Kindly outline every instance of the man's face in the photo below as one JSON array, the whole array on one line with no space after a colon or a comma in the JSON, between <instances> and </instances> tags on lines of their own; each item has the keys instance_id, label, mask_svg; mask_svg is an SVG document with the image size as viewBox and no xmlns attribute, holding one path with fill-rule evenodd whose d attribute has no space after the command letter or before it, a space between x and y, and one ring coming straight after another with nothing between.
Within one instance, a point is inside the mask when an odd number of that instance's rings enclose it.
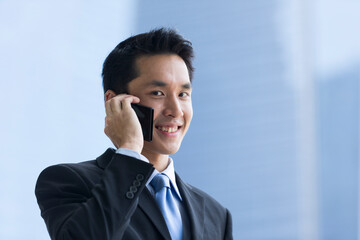
<instances>
[{"instance_id":1,"label":"man's face","mask_svg":"<svg viewBox=\"0 0 360 240\"><path fill-rule=\"evenodd\" d=\"M143 154L158 155L169 155L177 152L188 129L192 118L193 113L191 97L191 84L188 71L185 63L182 58L176 55L166 54L158 54L160 55L144 56L139 57L136 62L139 76L130 82L128 85L129 94L134 95L140 98L140 104L154 108L154 117L153 142L144 142Z\"/></svg>"}]
</instances>

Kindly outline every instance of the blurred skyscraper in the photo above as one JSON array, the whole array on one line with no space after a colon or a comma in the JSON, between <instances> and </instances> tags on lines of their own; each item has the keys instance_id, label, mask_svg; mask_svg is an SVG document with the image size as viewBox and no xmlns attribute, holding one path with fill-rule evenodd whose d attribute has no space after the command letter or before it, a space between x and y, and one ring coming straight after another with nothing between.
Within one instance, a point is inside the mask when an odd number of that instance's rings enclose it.
<instances>
[{"instance_id":1,"label":"blurred skyscraper","mask_svg":"<svg viewBox=\"0 0 360 240\"><path fill-rule=\"evenodd\" d=\"M303 240L322 239L356 239L358 232L359 157L358 150L359 140L359 74L355 71L348 73L352 76L344 83L342 74L332 81L321 81L317 75L316 49L324 40L315 39L318 26L313 22L316 16L315 2L295 0L290 1L271 0L267 1L184 1L180 2L166 1L155 2L139 1L138 5L136 33L162 26L175 28L192 41L196 52L196 72L193 86L194 118L189 132L179 153L174 156L177 171L189 182L207 191L232 211L233 215L235 239L299 239ZM329 119L334 110L340 114ZM338 85L344 90L338 92Z\"/></svg>"},{"instance_id":2,"label":"blurred skyscraper","mask_svg":"<svg viewBox=\"0 0 360 240\"><path fill-rule=\"evenodd\" d=\"M359 221L359 147L359 113L360 65L356 64L326 79L321 79L317 85L318 93L318 130L320 143L319 148L320 169L319 176L320 181L321 217L321 227L323 239L357 239L358 235Z\"/></svg>"}]
</instances>

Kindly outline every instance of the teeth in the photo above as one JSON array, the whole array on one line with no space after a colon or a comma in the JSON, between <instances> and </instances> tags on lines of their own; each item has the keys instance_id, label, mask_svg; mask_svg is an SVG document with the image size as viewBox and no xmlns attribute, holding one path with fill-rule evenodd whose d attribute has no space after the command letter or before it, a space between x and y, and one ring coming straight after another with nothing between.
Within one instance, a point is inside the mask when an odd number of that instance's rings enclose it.
<instances>
[{"instance_id":1,"label":"teeth","mask_svg":"<svg viewBox=\"0 0 360 240\"><path fill-rule=\"evenodd\" d=\"M158 127L158 129L162 131L171 133L177 131L178 127L171 128L167 127Z\"/></svg>"}]
</instances>

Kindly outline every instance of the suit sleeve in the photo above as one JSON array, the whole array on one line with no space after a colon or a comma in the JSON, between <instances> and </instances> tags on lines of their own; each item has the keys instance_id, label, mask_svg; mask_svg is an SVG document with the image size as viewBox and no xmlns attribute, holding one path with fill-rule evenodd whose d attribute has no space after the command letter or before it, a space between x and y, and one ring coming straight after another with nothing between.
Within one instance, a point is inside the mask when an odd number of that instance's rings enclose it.
<instances>
[{"instance_id":1,"label":"suit sleeve","mask_svg":"<svg viewBox=\"0 0 360 240\"><path fill-rule=\"evenodd\" d=\"M114 154L113 158L105 170L99 182L92 187L87 183L87 179L83 177L81 173L69 165L59 165L50 167L44 170L40 175L37 182L35 191L40 209L50 235L52 239L66 240L73 239L80 240L84 239L89 240L94 239L121 239L138 204L139 195L143 190L147 180L154 169L152 165L124 155Z\"/></svg>"},{"instance_id":2,"label":"suit sleeve","mask_svg":"<svg viewBox=\"0 0 360 240\"><path fill-rule=\"evenodd\" d=\"M230 212L226 208L226 222L225 229L224 240L233 240L232 225L232 217Z\"/></svg>"}]
</instances>

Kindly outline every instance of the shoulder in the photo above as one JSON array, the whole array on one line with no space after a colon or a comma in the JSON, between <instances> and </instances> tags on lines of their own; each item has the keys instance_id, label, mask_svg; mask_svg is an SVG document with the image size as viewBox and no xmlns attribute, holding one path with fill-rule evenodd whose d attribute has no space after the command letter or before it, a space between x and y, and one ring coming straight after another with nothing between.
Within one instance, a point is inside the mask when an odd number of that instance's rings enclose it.
<instances>
[{"instance_id":1,"label":"shoulder","mask_svg":"<svg viewBox=\"0 0 360 240\"><path fill-rule=\"evenodd\" d=\"M202 190L190 184L183 182L180 178L180 185L182 185L181 188L183 188L182 194L189 194L186 197L193 199L197 201L203 201L205 210L205 212L209 214L210 215L217 216L222 218L226 218L228 214L228 210L213 197L209 194Z\"/></svg>"},{"instance_id":2,"label":"shoulder","mask_svg":"<svg viewBox=\"0 0 360 240\"><path fill-rule=\"evenodd\" d=\"M83 162L75 163L59 164L47 167L40 174L37 180L35 188L35 194L41 210L43 210L53 206L54 202L59 202L59 199L77 199L77 201L85 201L91 194L91 190L95 184L99 182L103 171L97 167L95 160Z\"/></svg>"},{"instance_id":3,"label":"shoulder","mask_svg":"<svg viewBox=\"0 0 360 240\"><path fill-rule=\"evenodd\" d=\"M63 178L67 177L72 176L84 177L88 175L92 175L97 173L101 170L97 165L95 160L90 160L92 161L88 161L77 163L64 163L50 166L44 169L40 174L38 179L47 178Z\"/></svg>"},{"instance_id":4,"label":"shoulder","mask_svg":"<svg viewBox=\"0 0 360 240\"><path fill-rule=\"evenodd\" d=\"M83 162L77 163L68 163L53 165L46 168L41 172L37 180L35 190L36 194L43 191L50 191L54 190L58 188L66 188L82 187L89 188L97 182L101 175L102 171L97 165L95 159L90 161Z\"/></svg>"},{"instance_id":5,"label":"shoulder","mask_svg":"<svg viewBox=\"0 0 360 240\"><path fill-rule=\"evenodd\" d=\"M184 188L185 188L183 192L188 195L184 196L188 199L190 205L192 205L192 208L196 208L199 214L203 214L205 220L206 218L206 225L208 229L211 229L216 232L222 233L222 236L227 236L223 239L231 239L232 227L232 219L231 214L227 208L226 208L215 199L207 193L200 189L191 185L186 183L182 183Z\"/></svg>"},{"instance_id":6,"label":"shoulder","mask_svg":"<svg viewBox=\"0 0 360 240\"><path fill-rule=\"evenodd\" d=\"M99 168L95 160L86 161L77 163L65 163L53 165L46 168L41 172L39 176L37 181L37 185L42 182L65 182L63 183L70 182L82 182L86 185L91 185L93 181L91 179L95 180L102 174L103 170Z\"/></svg>"},{"instance_id":7,"label":"shoulder","mask_svg":"<svg viewBox=\"0 0 360 240\"><path fill-rule=\"evenodd\" d=\"M208 205L210 207L214 207L219 210L224 211L227 209L221 205L216 199L209 194L202 190L190 184L185 184L194 192L201 196L202 196L205 201L206 205Z\"/></svg>"},{"instance_id":8,"label":"shoulder","mask_svg":"<svg viewBox=\"0 0 360 240\"><path fill-rule=\"evenodd\" d=\"M103 161L104 163L110 161L113 156L115 152L114 149L109 148L100 156L93 160L90 160L77 163L63 163L50 166L44 169L40 174L38 179L49 178L47 177L53 178L60 177L64 175L67 176L72 176L85 177L100 174L103 172L104 166L99 166L99 162Z\"/></svg>"}]
</instances>

